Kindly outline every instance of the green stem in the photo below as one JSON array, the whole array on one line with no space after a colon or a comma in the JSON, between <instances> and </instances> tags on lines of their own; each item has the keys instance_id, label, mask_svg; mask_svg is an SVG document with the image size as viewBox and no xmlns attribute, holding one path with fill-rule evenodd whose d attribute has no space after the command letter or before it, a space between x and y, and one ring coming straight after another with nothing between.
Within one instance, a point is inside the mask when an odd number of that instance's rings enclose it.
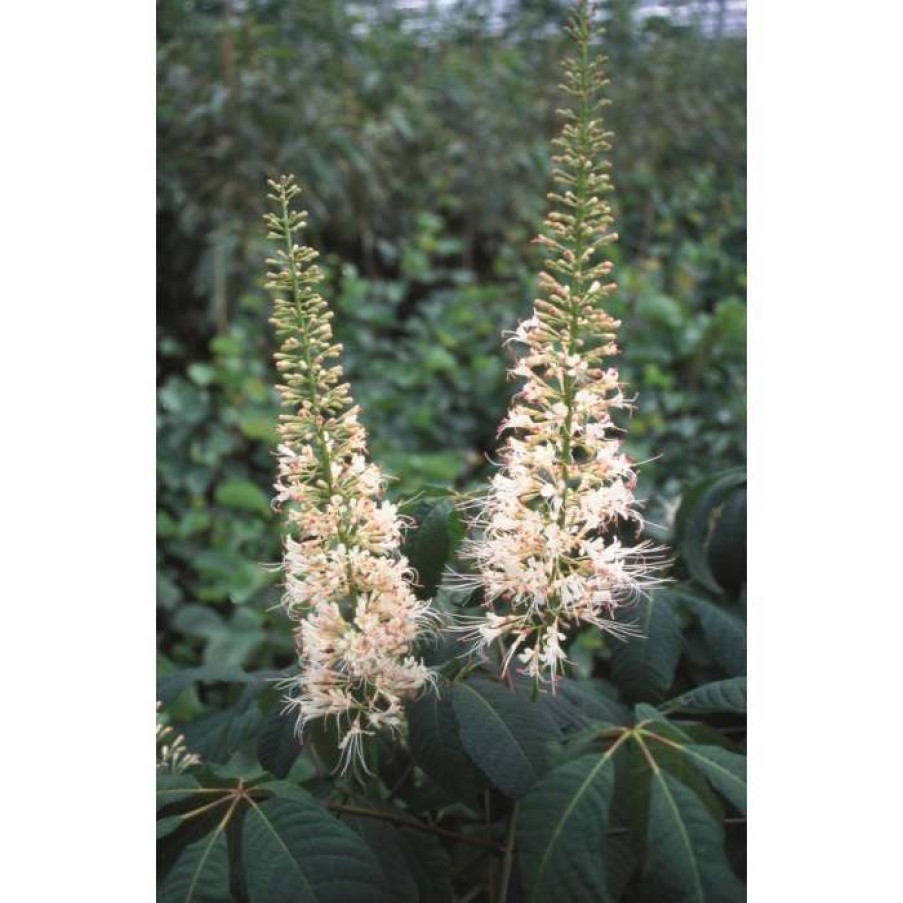
<instances>
[{"instance_id":1,"label":"green stem","mask_svg":"<svg viewBox=\"0 0 903 903\"><path fill-rule=\"evenodd\" d=\"M496 873L494 863L488 860L486 864L487 874L487 896L489 903L498 903L496 895ZM491 794L488 787L484 792L485 823L486 822L487 835L491 837L492 829Z\"/></svg>"},{"instance_id":2,"label":"green stem","mask_svg":"<svg viewBox=\"0 0 903 903\"><path fill-rule=\"evenodd\" d=\"M322 426L322 410L319 403L319 392L314 374L313 361L310 346L310 338L304 321L305 328L301 330L302 354L306 369L310 402L315 418L315 429L320 463L330 498L333 493L331 458L325 433ZM305 321L301 303L301 289L294 257L293 234L288 198L283 192L281 200L283 229L285 238L285 253L291 284L292 299L300 320Z\"/></svg>"},{"instance_id":3,"label":"green stem","mask_svg":"<svg viewBox=\"0 0 903 903\"><path fill-rule=\"evenodd\" d=\"M503 669L506 653L506 649L502 640L501 637L496 637L496 644L499 656L499 669ZM509 671L505 669L504 676L509 689L513 691L515 687L513 679Z\"/></svg>"},{"instance_id":4,"label":"green stem","mask_svg":"<svg viewBox=\"0 0 903 903\"><path fill-rule=\"evenodd\" d=\"M458 843L486 848L500 853L501 848L498 844L485 840L464 835L436 826L421 822L403 815L332 802L325 802L325 807L331 811L356 816L386 821L398 825L433 834Z\"/></svg>"},{"instance_id":5,"label":"green stem","mask_svg":"<svg viewBox=\"0 0 903 903\"><path fill-rule=\"evenodd\" d=\"M513 804L509 819L505 844L505 850L502 864L500 888L499 903L506 903L512 870L518 808L519 803L516 799Z\"/></svg>"},{"instance_id":6,"label":"green stem","mask_svg":"<svg viewBox=\"0 0 903 903\"><path fill-rule=\"evenodd\" d=\"M582 259L586 249L584 227L585 208L587 204L586 165L590 149L589 134L591 81L589 75L589 49L588 24L583 20L579 43L580 61L580 105L577 161L578 165L577 180L574 193L577 203L574 209L574 268L570 280L571 306L566 345L567 355L573 355L577 348L580 301L585 291ZM559 527L564 528L566 521L566 502L570 477L571 433L573 426L575 388L574 379L565 372L562 385L562 396L567 412L561 435L561 459L563 470L563 484L562 501L559 516Z\"/></svg>"},{"instance_id":7,"label":"green stem","mask_svg":"<svg viewBox=\"0 0 903 903\"><path fill-rule=\"evenodd\" d=\"M379 779L379 742L376 736L369 738L367 749L368 769L371 775L375 778L378 783Z\"/></svg>"}]
</instances>

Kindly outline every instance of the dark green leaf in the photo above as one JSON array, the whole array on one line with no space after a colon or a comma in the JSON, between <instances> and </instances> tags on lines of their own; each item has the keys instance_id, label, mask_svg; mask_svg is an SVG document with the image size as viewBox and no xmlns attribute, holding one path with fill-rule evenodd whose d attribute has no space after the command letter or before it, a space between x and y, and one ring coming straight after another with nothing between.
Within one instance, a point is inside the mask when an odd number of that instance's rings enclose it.
<instances>
[{"instance_id":1,"label":"dark green leaf","mask_svg":"<svg viewBox=\"0 0 903 903\"><path fill-rule=\"evenodd\" d=\"M694 742L694 738L681 726L671 721L658 710L646 705L641 704L636 707L636 716L638 724L643 723L640 733L646 743L642 744L653 756L658 766L664 768L692 789L702 800L711 813L720 820L723 816L722 807L698 772L697 764L686 750L691 746L696 745L702 746L707 744Z\"/></svg>"},{"instance_id":2,"label":"dark green leaf","mask_svg":"<svg viewBox=\"0 0 903 903\"><path fill-rule=\"evenodd\" d=\"M200 786L199 782L188 773L170 773L157 770L156 780L157 810L158 814L162 807L191 797Z\"/></svg>"},{"instance_id":3,"label":"dark green leaf","mask_svg":"<svg viewBox=\"0 0 903 903\"><path fill-rule=\"evenodd\" d=\"M262 513L270 513L270 501L266 494L254 483L248 480L227 480L218 486L215 493L215 499L218 504L237 510Z\"/></svg>"},{"instance_id":4,"label":"dark green leaf","mask_svg":"<svg viewBox=\"0 0 903 903\"><path fill-rule=\"evenodd\" d=\"M383 876L376 857L359 836L328 813L310 797L300 791L295 799L276 797L252 805L246 814L243 829L244 859L249 900L253 903L341 903L354 900L363 903L381 903L387 899L382 889Z\"/></svg>"},{"instance_id":5,"label":"dark green leaf","mask_svg":"<svg viewBox=\"0 0 903 903\"><path fill-rule=\"evenodd\" d=\"M561 678L555 682L554 692L547 693L544 697L551 715L562 730L566 732L584 729L594 725L623 725L627 723L630 714L622 704L598 691L594 686L592 681L583 681L567 678Z\"/></svg>"},{"instance_id":6,"label":"dark green leaf","mask_svg":"<svg viewBox=\"0 0 903 903\"><path fill-rule=\"evenodd\" d=\"M528 694L511 690L504 684L481 677L472 677L453 685L451 696L462 745L471 759L496 788L511 797L517 797L527 792L543 774L547 766L547 746L561 739L561 732L544 705L532 701Z\"/></svg>"},{"instance_id":7,"label":"dark green leaf","mask_svg":"<svg viewBox=\"0 0 903 903\"><path fill-rule=\"evenodd\" d=\"M698 619L709 650L716 663L731 676L740 676L746 673L746 626L743 621L708 600L680 592L679 599Z\"/></svg>"},{"instance_id":8,"label":"dark green leaf","mask_svg":"<svg viewBox=\"0 0 903 903\"><path fill-rule=\"evenodd\" d=\"M697 511L704 496L712 487L720 483L726 483L728 487L727 491L746 482L746 471L740 467L736 467L716 474L691 485L684 490L674 521L674 539L676 544L682 544L686 536L688 523L692 515Z\"/></svg>"},{"instance_id":9,"label":"dark green leaf","mask_svg":"<svg viewBox=\"0 0 903 903\"><path fill-rule=\"evenodd\" d=\"M226 709L208 713L182 727L187 748L199 754L205 762L225 763L233 753L256 738L262 719L262 714L257 703L258 687L250 686L245 689L237 702Z\"/></svg>"},{"instance_id":10,"label":"dark green leaf","mask_svg":"<svg viewBox=\"0 0 903 903\"><path fill-rule=\"evenodd\" d=\"M377 858L383 873L383 889L386 899L395 903L418 903L419 896L417 883L409 867L408 860L398 836L396 828L386 822L366 817L343 817L343 821L358 833Z\"/></svg>"},{"instance_id":11,"label":"dark green leaf","mask_svg":"<svg viewBox=\"0 0 903 903\"><path fill-rule=\"evenodd\" d=\"M440 841L436 837L414 829L402 828L397 833L410 869L416 880L419 894L419 903L450 903L453 899L452 876L452 865L450 857Z\"/></svg>"},{"instance_id":12,"label":"dark green leaf","mask_svg":"<svg viewBox=\"0 0 903 903\"><path fill-rule=\"evenodd\" d=\"M644 703L640 703L635 706L634 715L636 723L647 722L653 722L675 740L683 741L687 739L677 726L673 725L661 711L655 707Z\"/></svg>"},{"instance_id":13,"label":"dark green leaf","mask_svg":"<svg viewBox=\"0 0 903 903\"><path fill-rule=\"evenodd\" d=\"M159 840L165 837L177 829L183 823L185 816L180 814L165 817L156 821L156 839Z\"/></svg>"},{"instance_id":14,"label":"dark green leaf","mask_svg":"<svg viewBox=\"0 0 903 903\"><path fill-rule=\"evenodd\" d=\"M319 718L305 723L303 731L302 747L311 751L324 770L331 773L338 768L341 758L341 753L338 747L341 737L336 720L328 718Z\"/></svg>"},{"instance_id":15,"label":"dark green leaf","mask_svg":"<svg viewBox=\"0 0 903 903\"><path fill-rule=\"evenodd\" d=\"M637 736L628 743L626 762L615 763L624 766L618 773L618 791L617 798L630 829L630 840L639 862L646 861L649 832L649 818L652 788L658 771L664 771L692 790L717 824L721 824L724 815L722 806L706 781L690 763L683 748L691 742L691 737L650 706L638 705L636 712L637 724L644 723Z\"/></svg>"},{"instance_id":16,"label":"dark green leaf","mask_svg":"<svg viewBox=\"0 0 903 903\"><path fill-rule=\"evenodd\" d=\"M625 890L636 871L639 861L630 838L630 819L627 801L627 793L629 786L629 747L634 744L628 743L621 753L615 757L615 784L609 822L609 829L604 839L602 850L604 861L604 870L607 887L614 899L621 900Z\"/></svg>"},{"instance_id":17,"label":"dark green leaf","mask_svg":"<svg viewBox=\"0 0 903 903\"><path fill-rule=\"evenodd\" d=\"M643 870L643 887L646 899L653 901L673 901L677 903L731 903L745 899L745 890L728 866L724 851L724 833L722 825L715 819L694 791L664 769L654 770L650 794L646 858Z\"/></svg>"},{"instance_id":18,"label":"dark green leaf","mask_svg":"<svg viewBox=\"0 0 903 903\"><path fill-rule=\"evenodd\" d=\"M481 775L476 771L461 742L458 731L458 725L451 699L451 685L444 683L439 685L439 693L427 693L408 707L409 735L412 755L416 764L453 798L472 804L483 784Z\"/></svg>"},{"instance_id":19,"label":"dark green leaf","mask_svg":"<svg viewBox=\"0 0 903 903\"><path fill-rule=\"evenodd\" d=\"M432 598L441 581L444 570L463 534L460 522L454 502L450 499L442 499L429 506L425 504L414 514L419 526L408 535L403 551L418 576L417 596L422 599Z\"/></svg>"},{"instance_id":20,"label":"dark green leaf","mask_svg":"<svg viewBox=\"0 0 903 903\"><path fill-rule=\"evenodd\" d=\"M746 677L736 677L703 685L666 703L663 708L669 711L677 710L694 713L725 712L746 713Z\"/></svg>"},{"instance_id":21,"label":"dark green leaf","mask_svg":"<svg viewBox=\"0 0 903 903\"><path fill-rule=\"evenodd\" d=\"M195 682L204 683L263 684L263 680L270 674L251 674L234 667L204 666L178 670L157 677L157 699L167 705L178 697L180 693Z\"/></svg>"},{"instance_id":22,"label":"dark green leaf","mask_svg":"<svg viewBox=\"0 0 903 903\"><path fill-rule=\"evenodd\" d=\"M649 736L651 750L655 757L686 783L694 783L686 773L686 764L705 776L711 784L744 813L746 805L746 758L723 747L697 741L689 732L693 729L691 725L686 726L686 730L671 722L661 712L640 704L637 708L637 721L648 722L642 730L644 736ZM675 768L675 752L679 758Z\"/></svg>"},{"instance_id":23,"label":"dark green leaf","mask_svg":"<svg viewBox=\"0 0 903 903\"><path fill-rule=\"evenodd\" d=\"M161 881L158 896L160 903L229 903L232 899L229 882L229 866L226 836L221 822L211 832L185 847Z\"/></svg>"},{"instance_id":24,"label":"dark green leaf","mask_svg":"<svg viewBox=\"0 0 903 903\"><path fill-rule=\"evenodd\" d=\"M301 744L297 733L295 716L282 711L278 704L273 706L264 718L258 742L258 757L261 765L278 778L285 778L301 751Z\"/></svg>"},{"instance_id":25,"label":"dark green leaf","mask_svg":"<svg viewBox=\"0 0 903 903\"><path fill-rule=\"evenodd\" d=\"M683 751L693 765L709 780L711 784L741 812L746 814L746 757L716 746L700 745L686 745Z\"/></svg>"},{"instance_id":26,"label":"dark green leaf","mask_svg":"<svg viewBox=\"0 0 903 903\"><path fill-rule=\"evenodd\" d=\"M713 575L709 560L709 547L714 529L723 512L726 500L732 492L746 483L745 471L729 471L712 479L698 499L694 495L685 502L692 504L692 509L686 514L681 513L679 517L683 525L681 548L683 558L693 578L712 593L721 594L724 590Z\"/></svg>"},{"instance_id":27,"label":"dark green leaf","mask_svg":"<svg viewBox=\"0 0 903 903\"><path fill-rule=\"evenodd\" d=\"M728 495L712 528L707 551L710 568L719 585L725 590L730 597L735 598L746 581L747 533L746 509L747 492L745 484Z\"/></svg>"},{"instance_id":28,"label":"dark green leaf","mask_svg":"<svg viewBox=\"0 0 903 903\"><path fill-rule=\"evenodd\" d=\"M583 756L551 771L522 799L517 825L517 844L520 866L528 899L537 903L554 899L566 900L570 903L592 903L611 900L604 876L603 841L608 822L614 779L613 757L608 753Z\"/></svg>"},{"instance_id":29,"label":"dark green leaf","mask_svg":"<svg viewBox=\"0 0 903 903\"><path fill-rule=\"evenodd\" d=\"M716 746L732 752L742 751L740 746L726 734L721 732L714 726L698 721L688 721L680 720L679 724L683 733L689 738L688 742L698 745ZM737 725L740 733L745 732L745 725Z\"/></svg>"},{"instance_id":30,"label":"dark green leaf","mask_svg":"<svg viewBox=\"0 0 903 903\"><path fill-rule=\"evenodd\" d=\"M673 682L682 647L682 640L679 621L675 612L673 598L667 590L658 590L651 596L640 600L635 607L624 609L618 618L635 625L639 635L622 640L612 639L612 677L629 701L645 700L657 701L663 698Z\"/></svg>"}]
</instances>

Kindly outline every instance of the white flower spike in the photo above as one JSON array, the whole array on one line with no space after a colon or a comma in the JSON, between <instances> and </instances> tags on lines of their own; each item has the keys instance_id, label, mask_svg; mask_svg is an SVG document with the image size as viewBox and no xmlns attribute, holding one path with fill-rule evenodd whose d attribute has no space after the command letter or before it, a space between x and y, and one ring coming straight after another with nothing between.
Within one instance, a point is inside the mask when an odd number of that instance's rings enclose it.
<instances>
[{"instance_id":1,"label":"white flower spike","mask_svg":"<svg viewBox=\"0 0 903 903\"><path fill-rule=\"evenodd\" d=\"M314 250L294 244L294 234L306 225L306 214L291 210L291 201L301 192L290 175L269 183L277 212L266 215L269 237L279 242L266 285L274 296L274 327L282 345L275 358L284 383L277 387L287 412L280 416L275 507L285 515L284 563L285 609L298 623L296 637L301 673L289 682L297 691L289 696L288 705L297 711L299 732L309 720L332 717L338 726L341 770L364 768L364 739L382 729L398 732L404 721L403 701L416 695L433 677L425 665L412 654L416 639L435 622L428 603L417 599L413 591L414 573L399 549L405 524L394 506L383 498L386 480L378 466L367 461L367 438L338 360L342 347L333 341L329 307L317 291L322 279Z\"/></svg>"},{"instance_id":2,"label":"white flower spike","mask_svg":"<svg viewBox=\"0 0 903 903\"><path fill-rule=\"evenodd\" d=\"M613 614L654 582L663 551L646 542L624 545L615 534L629 521L639 530L643 523L634 495L636 476L632 462L624 453L614 415L632 406L609 359L619 352L615 340L620 323L602 307L617 286L610 278L612 264L602 256L605 247L616 240L609 203L603 198L612 188L602 154L610 148L601 121L602 61L590 56L591 29L587 7L582 4L570 27L578 52L565 66L565 89L574 101L556 145L553 176L559 192L549 195L552 207L537 242L552 252L539 279L540 292L532 316L520 323L508 341L521 348L511 376L524 381L499 429L506 437L498 456L500 465L478 515L472 520L471 538L464 548L477 573L469 582L482 587L487 611L482 619L462 627L479 653L492 644L503 643L502 669L505 673L514 657L535 681L561 673L566 657L562 644L568 629L584 623L614 634L630 632Z\"/></svg>"}]
</instances>

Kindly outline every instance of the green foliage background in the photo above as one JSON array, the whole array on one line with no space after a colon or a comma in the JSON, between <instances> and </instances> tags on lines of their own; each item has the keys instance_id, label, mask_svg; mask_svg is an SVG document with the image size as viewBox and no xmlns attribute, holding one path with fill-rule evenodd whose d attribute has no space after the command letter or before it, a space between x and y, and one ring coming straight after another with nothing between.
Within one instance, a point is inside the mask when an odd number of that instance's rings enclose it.
<instances>
[{"instance_id":1,"label":"green foliage background","mask_svg":"<svg viewBox=\"0 0 903 903\"><path fill-rule=\"evenodd\" d=\"M313 798L337 801L320 776L328 773L312 742L299 757L278 716L277 694L265 680L295 661L274 572L260 566L279 558L279 529L269 506L276 407L267 303L261 287L265 247L261 224L267 175L295 172L312 222L306 240L322 252L346 367L372 437L372 453L395 478L392 493L406 499L426 486L467 488L480 484L510 390L500 336L530 310L538 258L531 244L545 206L568 3L520 0L500 22L477 0L451 5L440 28L417 27L391 3L160 1L158 5L158 639L161 697L191 746L222 772L201 777L207 789L266 774L269 782L235 829L185 836L176 795L164 797L163 898L176 900L194 843L211 843L205 862L236 899L294 899L291 889L266 887L266 871L235 875L233 853L244 841L265 862L270 824L284 827L289 850L304 833L285 806L293 799L328 836L333 822L338 853L359 862L359 888L369 884L363 845L377 854L371 865L428 862L429 881L399 866L412 884L386 892L392 899L455 899L484 877L485 865L434 835L396 824L390 841L371 838L372 822L311 807ZM618 646L589 634L574 641L574 701L540 717L519 753L525 769L497 774L472 706L500 688L483 675L468 679L412 719L411 751L383 751L384 791L415 760L416 769L378 804L400 806L413 817L461 806L459 832L473 832L468 811L502 832L511 805L539 780L542 791L521 801L525 849L544 843L542 826L575 779L610 804L612 844L641 837L620 871L547 857L550 875L588 868L586 884L618 899L732 899L736 895L726 863L711 854L700 870L678 851L649 857L646 840L673 835L666 822L675 799L703 850L726 831L733 872L743 870L742 835L723 825L718 780L688 754L659 743L672 759L660 774L682 776L676 788L651 767L635 734L591 779L580 756L556 766L545 756L548 742L568 749L590 723L631 726L671 717L660 733L678 747L743 751L736 683L695 692L745 674L745 40L659 17L639 19L632 0L606 2L616 214L618 226L616 311L623 318L621 371L640 396L629 432L653 534L677 550L673 584L642 611L645 639ZM461 533L439 487L413 511L421 529L410 538L421 568L440 573ZM539 900L548 875L514 872ZM702 722L686 729L671 723L682 706ZM680 896L689 874L702 880L697 896ZM604 829L591 805L577 820ZM491 698L496 709L515 706L510 697Z\"/></svg>"}]
</instances>

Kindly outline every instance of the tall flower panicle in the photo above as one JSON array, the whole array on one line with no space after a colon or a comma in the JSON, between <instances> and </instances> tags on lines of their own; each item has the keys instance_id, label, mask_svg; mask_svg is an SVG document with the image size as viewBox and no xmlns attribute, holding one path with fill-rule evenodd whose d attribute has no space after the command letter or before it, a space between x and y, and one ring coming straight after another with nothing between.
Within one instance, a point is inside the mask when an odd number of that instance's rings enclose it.
<instances>
[{"instance_id":1,"label":"tall flower panicle","mask_svg":"<svg viewBox=\"0 0 903 903\"><path fill-rule=\"evenodd\" d=\"M269 183L275 211L265 216L269 237L279 243L265 283L274 296L273 324L282 349L274 356L283 383L277 387L286 412L280 415L275 507L284 513L284 606L297 623L296 639L301 669L288 704L299 712L299 731L308 720L333 717L339 729L342 770L357 761L363 766L362 739L382 728L397 731L403 723L403 702L430 681L430 671L412 652L416 639L432 622L429 604L418 600L411 589L415 575L399 549L405 524L396 507L384 498L385 479L379 467L367 460L367 436L338 362L342 348L333 341L330 310L318 291L323 276L315 263L318 252L295 243L295 235L306 226L306 214L292 209L292 200L301 192L291 175Z\"/></svg>"},{"instance_id":2,"label":"tall flower panicle","mask_svg":"<svg viewBox=\"0 0 903 903\"><path fill-rule=\"evenodd\" d=\"M604 249L617 239L607 195L612 189L603 154L611 148L601 120L604 58L592 58L590 12L582 1L568 26L577 52L565 65L565 90L572 100L553 155L555 192L549 195L551 207L537 242L549 251L532 317L521 322L509 340L521 348L511 375L524 381L498 431L505 436L496 474L473 525L473 537L464 549L476 568L475 582L483 587L487 610L483 618L466 627L479 651L501 640L505 649L502 670L506 672L515 656L533 679L559 674L567 658L563 646L567 630L583 622L614 633L625 630L612 615L654 579L658 551L647 542L625 545L614 534L627 520L643 526L634 496L636 477L632 461L623 453L621 435L612 415L631 406L610 358L617 354L616 334L620 324L603 306L616 288Z\"/></svg>"}]
</instances>

